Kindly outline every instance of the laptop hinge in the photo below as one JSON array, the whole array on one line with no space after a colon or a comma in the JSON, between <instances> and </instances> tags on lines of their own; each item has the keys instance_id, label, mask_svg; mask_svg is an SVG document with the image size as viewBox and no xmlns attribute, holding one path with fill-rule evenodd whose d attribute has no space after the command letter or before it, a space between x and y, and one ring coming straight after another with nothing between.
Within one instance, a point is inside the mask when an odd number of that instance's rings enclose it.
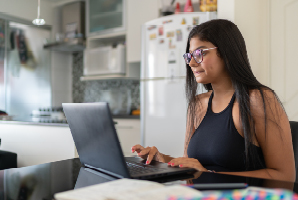
<instances>
[{"instance_id":1,"label":"laptop hinge","mask_svg":"<svg viewBox=\"0 0 298 200\"><path fill-rule=\"evenodd\" d=\"M85 167L98 171L107 175L112 176L115 178L124 178L124 176L119 175L115 173L111 172L101 168L96 168L89 165L85 164Z\"/></svg>"}]
</instances>

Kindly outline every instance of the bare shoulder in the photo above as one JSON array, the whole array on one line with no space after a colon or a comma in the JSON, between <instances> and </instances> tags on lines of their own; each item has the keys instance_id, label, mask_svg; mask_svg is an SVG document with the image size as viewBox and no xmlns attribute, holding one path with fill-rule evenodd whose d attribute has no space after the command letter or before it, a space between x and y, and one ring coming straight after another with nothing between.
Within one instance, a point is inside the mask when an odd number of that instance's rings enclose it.
<instances>
[{"instance_id":1,"label":"bare shoulder","mask_svg":"<svg viewBox=\"0 0 298 200\"><path fill-rule=\"evenodd\" d=\"M283 111L281 103L279 102L277 97L271 89L261 89L261 91L257 89L254 89L249 91L250 101L251 108L253 112L258 113L260 114L263 110L264 113L264 108L268 111L281 112ZM266 109L266 108L270 108L271 109ZM271 113L267 113L265 114L269 114Z\"/></svg>"},{"instance_id":2,"label":"bare shoulder","mask_svg":"<svg viewBox=\"0 0 298 200\"><path fill-rule=\"evenodd\" d=\"M198 94L196 97L197 101L198 102L196 103L201 102L202 106L205 107L203 106L208 105L208 103L210 96L212 92L213 91L207 91L209 92Z\"/></svg>"},{"instance_id":3,"label":"bare shoulder","mask_svg":"<svg viewBox=\"0 0 298 200\"><path fill-rule=\"evenodd\" d=\"M209 92L198 94L196 97L196 105L197 103L196 111L196 115L198 119L202 119L202 118L206 113L208 107L208 103L210 96L212 92L213 91L209 91Z\"/></svg>"},{"instance_id":4,"label":"bare shoulder","mask_svg":"<svg viewBox=\"0 0 298 200\"><path fill-rule=\"evenodd\" d=\"M262 103L263 105L263 100L262 96L264 97L264 101L266 101L266 103L274 103L277 99L272 90L268 89L261 89L261 91L257 89L254 89L249 91L250 101L252 103L257 104Z\"/></svg>"},{"instance_id":5,"label":"bare shoulder","mask_svg":"<svg viewBox=\"0 0 298 200\"><path fill-rule=\"evenodd\" d=\"M197 128L201 122L206 113L208 107L208 103L210 95L211 95L212 91L208 91L210 92L203 93L196 95L196 108L194 122L194 127Z\"/></svg>"},{"instance_id":6,"label":"bare shoulder","mask_svg":"<svg viewBox=\"0 0 298 200\"><path fill-rule=\"evenodd\" d=\"M288 119L282 105L272 90L268 89L262 89L261 91L256 89L257 90L250 90L249 94L250 96L250 108L251 112L257 126L258 125L264 128L266 124L270 125L274 127L277 125L282 125L283 123L282 122L288 126Z\"/></svg>"}]
</instances>

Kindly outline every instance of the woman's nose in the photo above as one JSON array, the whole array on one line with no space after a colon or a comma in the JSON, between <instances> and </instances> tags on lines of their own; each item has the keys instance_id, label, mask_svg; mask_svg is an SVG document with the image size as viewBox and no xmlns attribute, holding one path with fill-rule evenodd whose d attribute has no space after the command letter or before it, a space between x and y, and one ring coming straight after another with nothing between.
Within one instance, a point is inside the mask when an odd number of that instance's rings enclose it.
<instances>
[{"instance_id":1,"label":"woman's nose","mask_svg":"<svg viewBox=\"0 0 298 200\"><path fill-rule=\"evenodd\" d=\"M189 63L189 66L192 67L197 67L199 64L195 61L196 60L192 57Z\"/></svg>"}]
</instances>

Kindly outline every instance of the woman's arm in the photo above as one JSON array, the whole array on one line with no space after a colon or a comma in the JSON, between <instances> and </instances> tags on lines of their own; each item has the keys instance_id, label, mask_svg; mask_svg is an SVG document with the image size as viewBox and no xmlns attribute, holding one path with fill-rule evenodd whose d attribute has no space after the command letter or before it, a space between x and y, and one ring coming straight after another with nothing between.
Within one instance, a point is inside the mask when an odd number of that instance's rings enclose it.
<instances>
[{"instance_id":1,"label":"woman's arm","mask_svg":"<svg viewBox=\"0 0 298 200\"><path fill-rule=\"evenodd\" d=\"M292 174L288 175L286 174L288 173L284 173L282 169L278 169L267 168L263 169L251 171L235 172L217 172L215 173L234 175L243 176L259 178L270 179L280 180L285 181L294 182L295 180L295 175Z\"/></svg>"},{"instance_id":2,"label":"woman's arm","mask_svg":"<svg viewBox=\"0 0 298 200\"><path fill-rule=\"evenodd\" d=\"M255 126L256 138L262 150L264 157L266 165L266 169L262 169L253 171L237 172L219 172L219 173L254 177L271 179L275 179L294 182L296 177L294 157L292 140L291 131L288 118L281 106L272 92L268 90L263 90L265 100L266 116L266 132L265 129L265 116L263 102L259 91L253 90L250 95L251 112Z\"/></svg>"}]
</instances>

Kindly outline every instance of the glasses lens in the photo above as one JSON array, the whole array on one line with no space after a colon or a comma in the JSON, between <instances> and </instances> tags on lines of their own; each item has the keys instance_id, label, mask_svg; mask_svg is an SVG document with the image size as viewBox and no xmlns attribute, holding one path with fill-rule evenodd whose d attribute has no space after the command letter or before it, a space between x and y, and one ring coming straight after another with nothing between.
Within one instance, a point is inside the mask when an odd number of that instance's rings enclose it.
<instances>
[{"instance_id":1,"label":"glasses lens","mask_svg":"<svg viewBox=\"0 0 298 200\"><path fill-rule=\"evenodd\" d=\"M202 62L202 54L200 49L196 50L193 52L194 59L196 60L197 64L198 63Z\"/></svg>"},{"instance_id":2,"label":"glasses lens","mask_svg":"<svg viewBox=\"0 0 298 200\"><path fill-rule=\"evenodd\" d=\"M185 53L183 56L185 60L186 64L189 64L191 60L191 54L189 53Z\"/></svg>"}]
</instances>

